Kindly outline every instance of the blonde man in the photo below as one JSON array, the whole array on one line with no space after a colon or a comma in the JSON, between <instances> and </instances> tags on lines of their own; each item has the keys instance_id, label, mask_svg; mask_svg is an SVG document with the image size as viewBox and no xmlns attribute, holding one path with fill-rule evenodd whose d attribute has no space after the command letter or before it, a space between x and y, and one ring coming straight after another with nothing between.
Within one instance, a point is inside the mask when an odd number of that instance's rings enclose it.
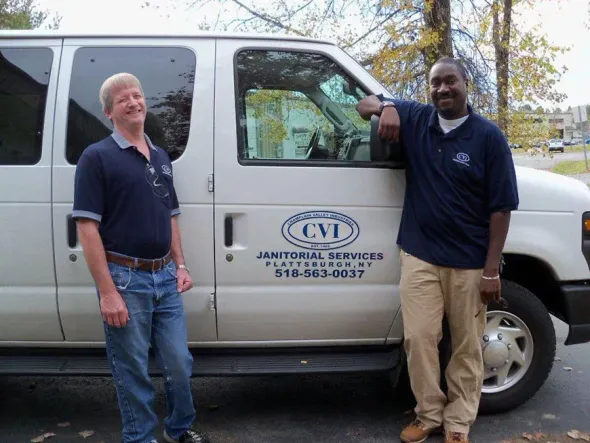
<instances>
[{"instance_id":1,"label":"blonde man","mask_svg":"<svg viewBox=\"0 0 590 443\"><path fill-rule=\"evenodd\" d=\"M148 354L151 343L159 367L164 374L167 409L164 438L168 443L206 443L209 439L191 427L196 415L190 389L193 358L187 347L186 322L181 293L190 289L193 284L183 256L177 218L180 213L179 205L173 182L172 164L167 152L153 145L144 132L146 105L140 81L131 74L119 73L107 79L100 90L99 96L105 115L113 122L114 130L110 136L90 146L83 152L76 169L73 217L77 220L79 236L87 263L96 284L104 326L107 354L114 379L123 422L122 443L155 443L154 430L157 425L157 418L153 408L153 389L148 372Z\"/></svg>"}]
</instances>

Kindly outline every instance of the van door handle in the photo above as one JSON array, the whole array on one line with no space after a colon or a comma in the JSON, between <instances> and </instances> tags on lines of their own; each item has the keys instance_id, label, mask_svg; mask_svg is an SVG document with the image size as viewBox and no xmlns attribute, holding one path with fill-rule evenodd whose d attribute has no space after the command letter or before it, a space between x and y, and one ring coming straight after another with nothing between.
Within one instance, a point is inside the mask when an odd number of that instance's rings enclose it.
<instances>
[{"instance_id":1,"label":"van door handle","mask_svg":"<svg viewBox=\"0 0 590 443\"><path fill-rule=\"evenodd\" d=\"M68 244L70 248L75 248L77 244L78 239L77 238L77 230L76 221L73 219L71 214L67 214L67 230Z\"/></svg>"},{"instance_id":2,"label":"van door handle","mask_svg":"<svg viewBox=\"0 0 590 443\"><path fill-rule=\"evenodd\" d=\"M230 215L226 215L224 221L224 243L226 247L231 247L233 244L233 217Z\"/></svg>"}]
</instances>

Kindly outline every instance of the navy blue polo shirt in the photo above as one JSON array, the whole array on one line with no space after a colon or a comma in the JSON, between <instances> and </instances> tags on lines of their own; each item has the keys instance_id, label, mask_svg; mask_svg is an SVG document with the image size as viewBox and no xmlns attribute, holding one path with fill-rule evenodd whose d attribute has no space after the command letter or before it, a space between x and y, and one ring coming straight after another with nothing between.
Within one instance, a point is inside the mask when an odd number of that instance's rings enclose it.
<instances>
[{"instance_id":1,"label":"navy blue polo shirt","mask_svg":"<svg viewBox=\"0 0 590 443\"><path fill-rule=\"evenodd\" d=\"M391 100L395 103L400 119L400 135L406 161L406 173L407 185L401 223L397 243L406 252L429 263L439 266L468 269L484 268L489 245L490 215L495 212L517 210L519 202L515 170L510 148L501 130L492 122L475 113L469 105L469 116L460 126L445 134L439 125L438 114L434 106L403 100Z\"/></svg>"},{"instance_id":2,"label":"navy blue polo shirt","mask_svg":"<svg viewBox=\"0 0 590 443\"><path fill-rule=\"evenodd\" d=\"M153 145L147 135L145 137L150 149L150 161L119 133L116 129L112 135L86 148L80 158L76 168L73 216L75 220L87 218L100 222L99 231L106 250L134 257L150 259L163 257L171 250L171 217L180 214L179 205L173 182L172 164L166 151Z\"/></svg>"}]
</instances>

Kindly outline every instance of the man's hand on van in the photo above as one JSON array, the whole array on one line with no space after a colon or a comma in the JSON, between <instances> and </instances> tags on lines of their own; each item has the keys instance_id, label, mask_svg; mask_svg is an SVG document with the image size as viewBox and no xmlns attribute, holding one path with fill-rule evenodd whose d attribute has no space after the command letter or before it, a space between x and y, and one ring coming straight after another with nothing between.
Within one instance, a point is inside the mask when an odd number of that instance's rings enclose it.
<instances>
[{"instance_id":1,"label":"man's hand on van","mask_svg":"<svg viewBox=\"0 0 590 443\"><path fill-rule=\"evenodd\" d=\"M108 293L100 294L100 303L101 313L104 320L109 326L118 327L116 328L125 327L130 319L126 305L120 294L116 291Z\"/></svg>"},{"instance_id":2,"label":"man's hand on van","mask_svg":"<svg viewBox=\"0 0 590 443\"><path fill-rule=\"evenodd\" d=\"M400 120L398 112L395 108L390 106L384 108L381 114L380 119L378 132L381 137L386 140L397 142L399 137L400 124Z\"/></svg>"},{"instance_id":3,"label":"man's hand on van","mask_svg":"<svg viewBox=\"0 0 590 443\"><path fill-rule=\"evenodd\" d=\"M359 101L356 108L362 119L369 121L374 114L380 116L380 122L378 132L381 137L387 140L397 142L399 137L400 119L397 110L392 106L386 106L381 111L381 101L375 94L364 98Z\"/></svg>"}]
</instances>

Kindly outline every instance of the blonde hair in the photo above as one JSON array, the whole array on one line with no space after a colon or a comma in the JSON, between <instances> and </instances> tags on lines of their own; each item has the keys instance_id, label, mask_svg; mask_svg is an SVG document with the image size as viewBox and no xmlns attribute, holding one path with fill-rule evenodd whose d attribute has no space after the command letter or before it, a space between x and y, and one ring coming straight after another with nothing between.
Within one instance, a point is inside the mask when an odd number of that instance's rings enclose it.
<instances>
[{"instance_id":1,"label":"blonde hair","mask_svg":"<svg viewBox=\"0 0 590 443\"><path fill-rule=\"evenodd\" d=\"M113 99L112 95L113 91L122 87L138 87L143 95L143 90L140 81L134 75L127 73L118 73L106 79L100 89L99 98L103 109L111 111L113 106Z\"/></svg>"}]
</instances>

